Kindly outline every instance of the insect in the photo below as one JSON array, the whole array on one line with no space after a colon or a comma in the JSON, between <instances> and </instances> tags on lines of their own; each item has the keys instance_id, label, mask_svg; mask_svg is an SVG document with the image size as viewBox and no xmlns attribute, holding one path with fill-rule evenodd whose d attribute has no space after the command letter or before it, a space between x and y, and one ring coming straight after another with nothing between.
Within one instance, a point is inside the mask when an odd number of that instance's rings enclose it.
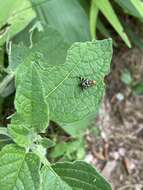
<instances>
[{"instance_id":1,"label":"insect","mask_svg":"<svg viewBox=\"0 0 143 190\"><path fill-rule=\"evenodd\" d=\"M80 81L80 84L79 85L81 88L83 90L96 84L96 81L95 80L91 80L83 78L84 77L79 77Z\"/></svg>"}]
</instances>

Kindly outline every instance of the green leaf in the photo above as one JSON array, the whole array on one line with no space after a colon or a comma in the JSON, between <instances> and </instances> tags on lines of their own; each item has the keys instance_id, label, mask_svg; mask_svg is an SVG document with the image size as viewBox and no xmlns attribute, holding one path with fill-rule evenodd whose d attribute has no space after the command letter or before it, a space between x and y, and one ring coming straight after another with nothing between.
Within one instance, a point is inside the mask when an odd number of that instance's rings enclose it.
<instances>
[{"instance_id":1,"label":"green leaf","mask_svg":"<svg viewBox=\"0 0 143 190\"><path fill-rule=\"evenodd\" d=\"M52 168L48 166L44 166L41 171L42 181L42 190L64 190L62 189L67 190L72 190L72 188L65 183L52 169Z\"/></svg>"},{"instance_id":2,"label":"green leaf","mask_svg":"<svg viewBox=\"0 0 143 190\"><path fill-rule=\"evenodd\" d=\"M17 113L12 117L12 121L10 125L8 125L8 131L9 135L13 140L16 144L22 147L30 147L36 138L37 136L31 128L30 130L28 125L27 127L26 125L22 120Z\"/></svg>"},{"instance_id":3,"label":"green leaf","mask_svg":"<svg viewBox=\"0 0 143 190\"><path fill-rule=\"evenodd\" d=\"M34 8L37 14L38 19L42 21L45 25L49 24L58 30L66 41L71 44L74 42L79 41L85 41L90 40L90 35L88 19L83 9L77 0L69 0L71 1L64 0L56 1L58 0L47 1L44 3L41 2L44 0L31 0Z\"/></svg>"},{"instance_id":4,"label":"green leaf","mask_svg":"<svg viewBox=\"0 0 143 190\"><path fill-rule=\"evenodd\" d=\"M1 30L0 43L1 44L2 44L9 38L10 38L23 29L35 16L35 14L31 7L29 0L8 0L4 0L6 1L1 1L0 12L0 27L4 28L2 32ZM28 6L28 10L27 8Z\"/></svg>"},{"instance_id":5,"label":"green leaf","mask_svg":"<svg viewBox=\"0 0 143 190\"><path fill-rule=\"evenodd\" d=\"M19 146L26 147L30 146L36 138L36 136L35 132L39 132L44 130L48 125L49 117L49 113L48 106L45 100L44 96L44 92L40 77L36 68L33 63L27 67L25 72L28 74L24 75L23 74L23 79L19 85L17 85L17 89L15 101L15 106L17 111L15 115L12 116L11 124L9 125L8 130L9 134L11 137Z\"/></svg>"},{"instance_id":6,"label":"green leaf","mask_svg":"<svg viewBox=\"0 0 143 190\"><path fill-rule=\"evenodd\" d=\"M54 148L50 154L50 157L55 158L62 156L66 153L67 149L67 143L65 142L60 142L62 143L58 143Z\"/></svg>"},{"instance_id":7,"label":"green leaf","mask_svg":"<svg viewBox=\"0 0 143 190\"><path fill-rule=\"evenodd\" d=\"M133 93L135 95L143 95L143 82L142 81L132 87Z\"/></svg>"},{"instance_id":8,"label":"green leaf","mask_svg":"<svg viewBox=\"0 0 143 190\"><path fill-rule=\"evenodd\" d=\"M8 131L6 127L0 126L0 134L4 135L9 136L8 133Z\"/></svg>"},{"instance_id":9,"label":"green leaf","mask_svg":"<svg viewBox=\"0 0 143 190\"><path fill-rule=\"evenodd\" d=\"M55 158L56 158L66 155L69 159L71 158L72 160L72 158L71 154L74 153L78 152L83 145L84 143L82 138L80 138L78 139L73 141L65 142L57 143L57 144L53 149L50 154L50 157Z\"/></svg>"},{"instance_id":10,"label":"green leaf","mask_svg":"<svg viewBox=\"0 0 143 190\"><path fill-rule=\"evenodd\" d=\"M90 14L90 30L92 39L95 39L96 37L96 27L97 23L98 13L99 10L94 1L94 0L91 1Z\"/></svg>"},{"instance_id":11,"label":"green leaf","mask_svg":"<svg viewBox=\"0 0 143 190\"><path fill-rule=\"evenodd\" d=\"M4 97L3 98L8 96L12 93L13 93L15 89L14 82L14 73L8 73L10 74L6 75L0 84L0 96Z\"/></svg>"},{"instance_id":12,"label":"green leaf","mask_svg":"<svg viewBox=\"0 0 143 190\"><path fill-rule=\"evenodd\" d=\"M54 65L63 64L65 61L67 53L67 51L70 46L64 39L58 31L51 27L47 26L48 27L44 27L44 30L40 32L39 30L39 32L36 30L34 31L32 37L33 44L32 48L33 47L32 51L34 50L35 52L38 51L40 55L41 53L43 57L43 60L47 66L47 64Z\"/></svg>"},{"instance_id":13,"label":"green leaf","mask_svg":"<svg viewBox=\"0 0 143 190\"><path fill-rule=\"evenodd\" d=\"M110 0L99 0L101 1L94 0L94 1L96 5L103 14L114 28L124 41L128 47L132 47L131 46L130 42L125 32L124 31L122 26L113 8L112 7L112 6L109 1Z\"/></svg>"},{"instance_id":14,"label":"green leaf","mask_svg":"<svg viewBox=\"0 0 143 190\"><path fill-rule=\"evenodd\" d=\"M48 105L45 100L44 95L45 94L40 76L37 69L34 64L35 62L33 61L27 68L24 72L26 73L23 77L22 81L17 86L16 96L15 101L15 105L17 112L18 116L14 116L16 117L16 124L18 119L18 125L21 121L21 126L23 124L28 128L33 128L34 130L39 132L45 129L48 125L49 118L49 114ZM14 124L12 120L12 125L15 125L15 117L14 119Z\"/></svg>"},{"instance_id":15,"label":"green leaf","mask_svg":"<svg viewBox=\"0 0 143 190\"><path fill-rule=\"evenodd\" d=\"M124 84L129 85L131 84L133 80L131 75L130 71L126 69L126 70L123 71L121 76L121 80Z\"/></svg>"},{"instance_id":16,"label":"green leaf","mask_svg":"<svg viewBox=\"0 0 143 190\"><path fill-rule=\"evenodd\" d=\"M76 189L81 190L100 190L98 189L105 190L111 190L111 187L109 183L97 172L95 168L88 164L82 161L76 161L72 163L68 162L60 163L57 163L52 165L52 167L57 174L58 175L59 175L61 179L69 185L74 190Z\"/></svg>"},{"instance_id":17,"label":"green leaf","mask_svg":"<svg viewBox=\"0 0 143 190\"><path fill-rule=\"evenodd\" d=\"M0 153L0 186L1 190L23 189L28 190L28 189L39 190L40 180L39 170L40 168L40 162L38 156L32 153L26 153L25 150L14 145L8 145L4 147Z\"/></svg>"},{"instance_id":18,"label":"green leaf","mask_svg":"<svg viewBox=\"0 0 143 190\"><path fill-rule=\"evenodd\" d=\"M0 48L0 82L1 80L1 73L3 72L4 68L4 49L2 48Z\"/></svg>"},{"instance_id":19,"label":"green leaf","mask_svg":"<svg viewBox=\"0 0 143 190\"><path fill-rule=\"evenodd\" d=\"M112 53L112 44L110 38L109 40L97 41L82 43L75 43L68 51L68 52L65 64L58 66L49 67L45 68L41 66L42 64L40 61L39 66L39 70L43 84L46 94L46 98L48 102L50 110L50 119L57 122L66 123L71 123L82 119L91 114L96 112L101 101L103 95L104 89L104 76L108 74L109 70ZM84 90L81 89L79 85L80 81L79 78L80 76L97 81L96 85Z\"/></svg>"},{"instance_id":20,"label":"green leaf","mask_svg":"<svg viewBox=\"0 0 143 190\"><path fill-rule=\"evenodd\" d=\"M12 143L12 142L11 138L5 135L0 134L0 149L1 149L6 145L10 143Z\"/></svg>"},{"instance_id":21,"label":"green leaf","mask_svg":"<svg viewBox=\"0 0 143 190\"><path fill-rule=\"evenodd\" d=\"M126 12L127 13L136 17L142 20L143 20L143 2L140 1L142 0L125 0L127 1L123 0L116 0L114 1L120 5L118 6L121 6Z\"/></svg>"},{"instance_id":22,"label":"green leaf","mask_svg":"<svg viewBox=\"0 0 143 190\"><path fill-rule=\"evenodd\" d=\"M47 148L47 149L52 147L56 145L55 142L54 142L48 138L44 137L45 138L41 138L38 142L40 144L45 148Z\"/></svg>"},{"instance_id":23,"label":"green leaf","mask_svg":"<svg viewBox=\"0 0 143 190\"><path fill-rule=\"evenodd\" d=\"M75 43L68 51L67 57L65 63L61 65L57 65L53 66L46 64L48 62L38 59L37 59L36 55L34 59L31 54L26 61L25 59L25 64L23 64L19 67L16 78L16 82L23 81L23 77L27 70L27 65L28 65L35 60L35 67L37 67L38 73L41 79L43 87L45 91L45 97L49 105L50 111L50 119L57 122L64 123L71 123L82 119L91 114L96 112L101 101L104 91L104 76L108 74L112 55L112 45L111 39L106 40L81 43ZM80 76L97 81L97 84L87 89L83 90L79 87L80 80L79 78ZM27 87L23 85L18 88L19 94L24 91L23 87L27 89ZM29 77L25 75L25 78L28 79ZM20 102L23 101L21 98ZM22 106L20 109L23 110ZM21 106L21 104L18 105Z\"/></svg>"},{"instance_id":24,"label":"green leaf","mask_svg":"<svg viewBox=\"0 0 143 190\"><path fill-rule=\"evenodd\" d=\"M125 28L125 30L132 42L133 43L140 48L143 49L143 40L139 33L137 33L132 29L134 28L130 26L128 22L128 27L126 27L126 25L127 23L122 20L122 23Z\"/></svg>"},{"instance_id":25,"label":"green leaf","mask_svg":"<svg viewBox=\"0 0 143 190\"><path fill-rule=\"evenodd\" d=\"M67 133L71 136L75 138L78 137L80 137L84 135L86 130L91 122L92 122L93 118L95 118L95 112L93 117L93 114L89 115L91 116L86 117L81 120L71 123L59 123L60 127Z\"/></svg>"},{"instance_id":26,"label":"green leaf","mask_svg":"<svg viewBox=\"0 0 143 190\"><path fill-rule=\"evenodd\" d=\"M97 23L97 28L102 35L107 38L108 38L112 37L111 32L106 28L104 24L100 19L98 16ZM113 44L116 48L117 46L117 44L114 39L111 40L113 40Z\"/></svg>"},{"instance_id":27,"label":"green leaf","mask_svg":"<svg viewBox=\"0 0 143 190\"><path fill-rule=\"evenodd\" d=\"M27 65L29 65L33 55L34 54L42 55L43 57L43 59L46 65L48 64L52 65L63 64L66 58L67 50L69 47L69 46L63 39L60 34L56 30L51 27L46 27L44 31L42 31L34 30L32 36L32 41L31 48L29 48L21 44L17 45L12 45L11 49L11 53L9 57L9 65L8 70L14 72L16 72L17 67L23 63L27 62Z\"/></svg>"}]
</instances>

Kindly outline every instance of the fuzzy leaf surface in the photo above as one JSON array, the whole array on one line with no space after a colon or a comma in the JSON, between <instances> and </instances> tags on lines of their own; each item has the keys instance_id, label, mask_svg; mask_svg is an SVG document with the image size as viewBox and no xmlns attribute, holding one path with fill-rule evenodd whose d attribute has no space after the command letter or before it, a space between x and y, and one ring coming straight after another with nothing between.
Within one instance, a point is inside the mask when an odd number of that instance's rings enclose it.
<instances>
[{"instance_id":1,"label":"fuzzy leaf surface","mask_svg":"<svg viewBox=\"0 0 143 190\"><path fill-rule=\"evenodd\" d=\"M48 125L49 119L49 111L47 102L45 101L44 94L44 90L41 81L40 77L36 68L32 62L26 69L22 79L17 88L15 102L16 113L12 116L11 124L8 126L8 130L9 134L11 137L19 146L24 147L28 147L33 143L36 138L36 132L40 132L44 130Z\"/></svg>"},{"instance_id":2,"label":"fuzzy leaf surface","mask_svg":"<svg viewBox=\"0 0 143 190\"><path fill-rule=\"evenodd\" d=\"M52 165L52 167L58 176L72 188L72 190L111 190L111 185L105 180L103 176L102 176L97 172L95 168L85 162L81 161L76 161L72 163L68 162L58 163Z\"/></svg>"},{"instance_id":3,"label":"fuzzy leaf surface","mask_svg":"<svg viewBox=\"0 0 143 190\"><path fill-rule=\"evenodd\" d=\"M42 169L41 173L42 179L42 190L72 190L72 188L64 181L60 178L61 177L57 175L52 168L48 167L49 166L44 166Z\"/></svg>"},{"instance_id":4,"label":"fuzzy leaf surface","mask_svg":"<svg viewBox=\"0 0 143 190\"><path fill-rule=\"evenodd\" d=\"M30 55L28 59L19 67L16 77L16 81L17 85L23 81L23 77L27 78L27 68L29 64L34 63L35 67L38 71L45 94L46 101L48 102L50 112L49 116L51 120L58 122L65 123L71 123L83 119L84 117L96 112L98 108L104 93L104 77L109 73L112 54L112 42L110 38L106 40L80 43L74 43L71 48L67 51L67 55L66 60L64 64L50 66L47 62L43 62L43 58L41 59L34 58ZM95 80L96 84L86 89L81 90L79 77L83 77L91 80ZM22 89L24 85L21 86L17 89ZM18 103L19 107L22 105ZM21 96L20 92L18 96ZM23 102L21 98L20 102ZM35 62L32 60L36 60ZM27 88L26 86L23 88ZM17 106L17 100L16 103Z\"/></svg>"},{"instance_id":5,"label":"fuzzy leaf surface","mask_svg":"<svg viewBox=\"0 0 143 190\"><path fill-rule=\"evenodd\" d=\"M49 119L49 114L48 105L45 100L44 95L44 90L40 76L38 73L38 69L34 66L34 62L32 62L26 69L25 73L23 76L23 78L17 87L17 89L15 101L15 105L18 115L19 113L19 118L21 122L21 124L23 123L25 124L27 128L32 128L36 130L37 131L41 131L45 129L47 127ZM15 116L14 118L14 124L15 122Z\"/></svg>"},{"instance_id":6,"label":"fuzzy leaf surface","mask_svg":"<svg viewBox=\"0 0 143 190\"><path fill-rule=\"evenodd\" d=\"M74 43L67 53L67 57L65 63L59 66L47 67L42 67L42 63L39 61L39 71L43 85L45 89L45 96L47 101L49 105L50 113L50 119L54 121L59 122L69 123L83 119L86 116L96 112L101 101L104 91L104 78L108 73L110 68L110 64L112 55L112 43L110 39L106 40L96 41L91 42L79 43ZM82 90L79 85L80 81L79 77L83 77L91 80L95 80L97 84Z\"/></svg>"},{"instance_id":7,"label":"fuzzy leaf surface","mask_svg":"<svg viewBox=\"0 0 143 190\"><path fill-rule=\"evenodd\" d=\"M39 172L40 166L40 162L38 156L32 153L26 153L25 150L14 145L8 145L4 147L0 153L0 189L3 190L12 190L16 189L27 190L31 189L34 190L39 190L40 178Z\"/></svg>"}]
</instances>

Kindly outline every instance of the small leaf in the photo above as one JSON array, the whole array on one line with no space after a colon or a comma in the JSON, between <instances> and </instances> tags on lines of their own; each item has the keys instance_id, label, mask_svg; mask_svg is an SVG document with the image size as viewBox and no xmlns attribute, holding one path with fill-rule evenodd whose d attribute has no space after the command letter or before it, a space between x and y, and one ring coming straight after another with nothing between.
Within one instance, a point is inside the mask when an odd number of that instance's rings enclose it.
<instances>
[{"instance_id":1,"label":"small leaf","mask_svg":"<svg viewBox=\"0 0 143 190\"><path fill-rule=\"evenodd\" d=\"M80 148L83 143L83 139L81 138L73 141L65 142L57 143L57 144L53 149L50 154L51 157L53 158L57 158L65 155L69 157L67 158L70 158L72 153L74 152L78 152Z\"/></svg>"},{"instance_id":2,"label":"small leaf","mask_svg":"<svg viewBox=\"0 0 143 190\"><path fill-rule=\"evenodd\" d=\"M1 190L23 189L26 189L39 190L40 180L39 170L40 168L40 162L38 156L32 153L26 153L25 150L14 145L8 145L4 147L0 153L0 186Z\"/></svg>"},{"instance_id":3,"label":"small leaf","mask_svg":"<svg viewBox=\"0 0 143 190\"><path fill-rule=\"evenodd\" d=\"M123 71L121 76L121 80L124 84L129 85L131 84L133 80L131 75L130 71L126 69L126 70Z\"/></svg>"},{"instance_id":4,"label":"small leaf","mask_svg":"<svg viewBox=\"0 0 143 190\"><path fill-rule=\"evenodd\" d=\"M48 138L45 137L41 139L37 142L40 144L45 148L47 148L47 149L52 147L56 145L55 142L54 142Z\"/></svg>"},{"instance_id":5,"label":"small leaf","mask_svg":"<svg viewBox=\"0 0 143 190\"><path fill-rule=\"evenodd\" d=\"M20 138L15 134L22 133L23 136L26 132L27 136L28 139L29 133L32 134L27 130L30 129L35 129L33 130L39 132L43 130L48 126L49 116L49 112L47 103L45 102L44 93L43 87L41 81L37 68L33 65L35 64L33 63L27 67L26 73L27 74L23 75L23 80L17 85L17 89L15 101L15 106L17 111L16 115L13 116L11 126L13 126L11 130L10 129L10 134L14 137L17 142L16 138ZM19 125L25 129L19 129L15 126L12 125ZM23 143L26 139L22 140L24 140Z\"/></svg>"},{"instance_id":6,"label":"small leaf","mask_svg":"<svg viewBox=\"0 0 143 190\"><path fill-rule=\"evenodd\" d=\"M81 161L76 161L72 163L68 162L60 163L57 163L52 165L52 167L57 174L57 175L61 177L61 179L74 189L85 190L100 190L98 189L105 190L111 190L111 185L97 172L95 168L85 162Z\"/></svg>"},{"instance_id":7,"label":"small leaf","mask_svg":"<svg viewBox=\"0 0 143 190\"><path fill-rule=\"evenodd\" d=\"M16 144L22 147L29 147L33 143L36 138L36 133L31 129L29 129L29 126L26 126L25 122L22 121L22 120L17 113L12 117L12 119L11 123L12 124L8 125L8 131L9 135L13 140Z\"/></svg>"},{"instance_id":8,"label":"small leaf","mask_svg":"<svg viewBox=\"0 0 143 190\"><path fill-rule=\"evenodd\" d=\"M133 93L135 95L143 95L143 82L139 82L139 83L135 85L132 87Z\"/></svg>"},{"instance_id":9,"label":"small leaf","mask_svg":"<svg viewBox=\"0 0 143 190\"><path fill-rule=\"evenodd\" d=\"M45 102L44 93L45 93L43 87L42 82L37 69L34 65L34 63L32 63L27 69L27 73L23 79L23 81L19 85L17 88L15 103L16 109L18 113L20 113L26 122L28 125L29 123L29 128L36 128L37 130L41 130L41 131L47 127L48 125L49 116L48 107L47 103Z\"/></svg>"},{"instance_id":10,"label":"small leaf","mask_svg":"<svg viewBox=\"0 0 143 190\"><path fill-rule=\"evenodd\" d=\"M69 184L67 184L56 174L52 168L48 166L44 166L42 169L41 173L42 179L42 190L74 190L69 186L67 185Z\"/></svg>"},{"instance_id":11,"label":"small leaf","mask_svg":"<svg viewBox=\"0 0 143 190\"><path fill-rule=\"evenodd\" d=\"M62 143L58 143L54 148L50 154L50 155L52 158L56 158L62 156L66 153L67 149L67 143L65 142L60 142Z\"/></svg>"},{"instance_id":12,"label":"small leaf","mask_svg":"<svg viewBox=\"0 0 143 190\"><path fill-rule=\"evenodd\" d=\"M99 0L101 1L94 0L94 1L96 5L104 15L110 23L121 37L127 45L128 47L132 47L131 46L130 42L125 32L124 31L122 26L115 12L114 13L114 9L113 9L111 4L110 4L109 0Z\"/></svg>"}]
</instances>

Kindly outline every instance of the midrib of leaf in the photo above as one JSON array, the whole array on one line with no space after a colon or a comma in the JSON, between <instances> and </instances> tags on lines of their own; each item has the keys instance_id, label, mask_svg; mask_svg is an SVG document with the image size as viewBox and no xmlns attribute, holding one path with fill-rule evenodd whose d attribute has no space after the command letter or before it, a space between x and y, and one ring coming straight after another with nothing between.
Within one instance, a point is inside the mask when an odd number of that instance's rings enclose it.
<instances>
[{"instance_id":1,"label":"midrib of leaf","mask_svg":"<svg viewBox=\"0 0 143 190\"><path fill-rule=\"evenodd\" d=\"M49 94L47 94L46 99L59 87L60 87L60 86L70 75L73 71L77 65L75 64L72 69L65 77L62 81L58 82L60 83L58 84L57 85L54 89L49 92Z\"/></svg>"},{"instance_id":2,"label":"midrib of leaf","mask_svg":"<svg viewBox=\"0 0 143 190\"><path fill-rule=\"evenodd\" d=\"M68 180L72 179L71 180L79 182L85 185L85 184L91 187L92 188L96 188L96 190L103 190L98 188L98 189L94 186L96 185L93 185L84 181L71 177L70 177L65 176L61 178L66 179L70 179Z\"/></svg>"},{"instance_id":3,"label":"midrib of leaf","mask_svg":"<svg viewBox=\"0 0 143 190\"><path fill-rule=\"evenodd\" d=\"M58 175L50 165L49 161L44 157L46 156L42 157L44 156L41 157L41 162L42 162L44 166L43 167L45 166L46 167L50 170L51 170L51 171L55 176L56 178L57 176L59 180L60 177Z\"/></svg>"},{"instance_id":4,"label":"midrib of leaf","mask_svg":"<svg viewBox=\"0 0 143 190\"><path fill-rule=\"evenodd\" d=\"M62 171L61 170L65 171L64 170L71 172L70 171L80 172L88 175L89 174L92 176L96 179L97 178L97 175L96 178L95 177L95 174L92 174L92 173L88 171L89 172L78 169L72 168L74 169L70 168L58 168L57 166L56 170L60 169L58 170ZM85 183L90 186L94 187L95 189L95 186L94 185L84 181L84 180L74 178L70 176L71 177L65 176L61 177L64 179L64 178L67 179L73 179L75 181L79 181L79 182L84 184ZM99 190L101 189L96 189Z\"/></svg>"},{"instance_id":5,"label":"midrib of leaf","mask_svg":"<svg viewBox=\"0 0 143 190\"><path fill-rule=\"evenodd\" d=\"M62 190L62 189L65 190L62 185L61 186L60 180L63 180L59 177L61 176L57 176L59 175L54 171L54 169L47 164L45 165L50 171L51 169L51 171L58 180L58 183L61 189ZM57 185L56 183L55 186Z\"/></svg>"},{"instance_id":6,"label":"midrib of leaf","mask_svg":"<svg viewBox=\"0 0 143 190\"><path fill-rule=\"evenodd\" d=\"M43 86L43 82L39 74L39 72L37 72L37 74L39 78L41 85L43 93L43 96L45 94L45 90ZM50 113L48 108L48 110L48 117L49 119L49 115ZM47 104L48 106L48 102L46 102ZM46 97L45 98L46 100Z\"/></svg>"},{"instance_id":7,"label":"midrib of leaf","mask_svg":"<svg viewBox=\"0 0 143 190\"><path fill-rule=\"evenodd\" d=\"M24 153L24 157L21 163L21 166L20 166L16 176L15 183L13 184L15 185L20 172L24 162L25 161L26 153ZM14 188L14 185L13 187L11 190L15 189Z\"/></svg>"},{"instance_id":8,"label":"midrib of leaf","mask_svg":"<svg viewBox=\"0 0 143 190\"><path fill-rule=\"evenodd\" d=\"M10 141L10 139L0 139L0 143L4 143L8 141Z\"/></svg>"}]
</instances>

